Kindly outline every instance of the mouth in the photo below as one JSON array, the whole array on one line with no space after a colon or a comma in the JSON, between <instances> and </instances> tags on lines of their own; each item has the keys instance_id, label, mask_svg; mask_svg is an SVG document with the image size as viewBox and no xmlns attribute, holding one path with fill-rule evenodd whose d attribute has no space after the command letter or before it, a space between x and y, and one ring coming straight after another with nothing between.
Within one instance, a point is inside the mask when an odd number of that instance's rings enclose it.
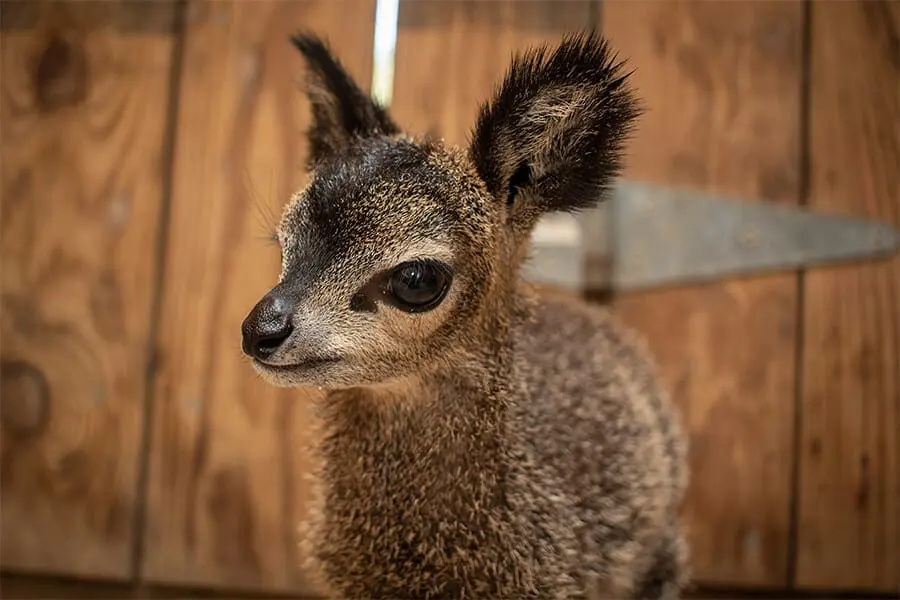
<instances>
[{"instance_id":1,"label":"mouth","mask_svg":"<svg viewBox=\"0 0 900 600\"><path fill-rule=\"evenodd\" d=\"M336 364L343 360L338 357L323 357L290 364L273 364L254 358L252 359L254 364L258 367L275 372L291 372L311 370L323 366Z\"/></svg>"}]
</instances>

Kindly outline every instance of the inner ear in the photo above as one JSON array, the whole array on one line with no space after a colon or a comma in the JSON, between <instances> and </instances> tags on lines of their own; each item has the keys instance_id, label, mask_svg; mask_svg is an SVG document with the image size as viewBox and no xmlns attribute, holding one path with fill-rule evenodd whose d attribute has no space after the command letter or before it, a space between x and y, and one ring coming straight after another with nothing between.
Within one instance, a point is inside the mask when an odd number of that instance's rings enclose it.
<instances>
[{"instance_id":1,"label":"inner ear","mask_svg":"<svg viewBox=\"0 0 900 600\"><path fill-rule=\"evenodd\" d=\"M514 203L517 196L525 187L532 211L518 212L526 226L542 213L557 211L572 212L593 206L606 197L611 183L621 170L624 144L640 111L639 103L628 83L629 73L603 37L592 31L566 36L557 47L539 46L514 58L500 86L479 111L469 144L469 155L488 191L498 202Z\"/></svg>"},{"instance_id":2,"label":"inner ear","mask_svg":"<svg viewBox=\"0 0 900 600\"><path fill-rule=\"evenodd\" d=\"M522 161L514 172L510 178L508 187L507 206L512 206L519 191L532 183L532 171L530 166L527 161Z\"/></svg>"}]
</instances>

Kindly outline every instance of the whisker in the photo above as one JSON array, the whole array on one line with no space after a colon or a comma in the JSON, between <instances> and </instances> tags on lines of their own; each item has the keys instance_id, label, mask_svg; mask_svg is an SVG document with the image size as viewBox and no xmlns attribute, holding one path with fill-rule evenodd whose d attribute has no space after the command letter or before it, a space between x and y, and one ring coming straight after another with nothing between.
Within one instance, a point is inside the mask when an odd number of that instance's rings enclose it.
<instances>
[{"instance_id":1,"label":"whisker","mask_svg":"<svg viewBox=\"0 0 900 600\"><path fill-rule=\"evenodd\" d=\"M269 195L267 198L261 198L249 172L245 169L244 176L244 184L250 198L255 220L257 225L264 233L253 238L277 244L278 243L277 230L277 218L273 209L269 201L272 193L272 177L270 176L268 185Z\"/></svg>"}]
</instances>

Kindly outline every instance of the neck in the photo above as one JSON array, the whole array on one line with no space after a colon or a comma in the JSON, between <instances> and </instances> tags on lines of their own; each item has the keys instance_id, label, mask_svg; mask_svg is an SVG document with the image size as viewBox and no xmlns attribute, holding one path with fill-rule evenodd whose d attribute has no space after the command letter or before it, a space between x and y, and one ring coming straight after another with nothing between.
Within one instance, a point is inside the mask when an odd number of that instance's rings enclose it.
<instances>
[{"instance_id":1,"label":"neck","mask_svg":"<svg viewBox=\"0 0 900 600\"><path fill-rule=\"evenodd\" d=\"M466 531L484 531L490 525L485 519L501 505L506 452L505 428L506 398L494 395L498 388L490 377L476 372L459 372L446 376L415 376L388 385L331 392L325 402L326 437L321 446L324 460L324 544L331 556L342 556L340 569L355 569L372 557L402 554L402 560L416 560L424 535L432 535L429 545L443 537L443 548L459 547Z\"/></svg>"},{"instance_id":2,"label":"neck","mask_svg":"<svg viewBox=\"0 0 900 600\"><path fill-rule=\"evenodd\" d=\"M395 379L378 385L334 391L326 398L322 415L334 446L325 448L327 459L334 461L350 458L346 453L360 453L370 456L386 456L385 451L396 454L391 458L415 460L419 451L427 453L452 444L458 451L485 436L495 435L506 414L508 378L497 372L496 365L486 368L475 354L456 362L457 367L439 372L423 372Z\"/></svg>"}]
</instances>

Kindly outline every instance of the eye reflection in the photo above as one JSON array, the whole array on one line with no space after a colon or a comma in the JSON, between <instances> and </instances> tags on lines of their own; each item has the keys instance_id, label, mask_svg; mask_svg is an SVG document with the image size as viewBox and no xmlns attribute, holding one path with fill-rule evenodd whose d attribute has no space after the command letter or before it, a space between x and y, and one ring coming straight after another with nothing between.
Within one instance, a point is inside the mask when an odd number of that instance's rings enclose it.
<instances>
[{"instance_id":1,"label":"eye reflection","mask_svg":"<svg viewBox=\"0 0 900 600\"><path fill-rule=\"evenodd\" d=\"M450 282L449 268L441 263L431 260L416 260L403 263L394 268L388 281L387 293L393 300L397 307L410 312L420 312L430 310L437 306L446 294Z\"/></svg>"}]
</instances>

